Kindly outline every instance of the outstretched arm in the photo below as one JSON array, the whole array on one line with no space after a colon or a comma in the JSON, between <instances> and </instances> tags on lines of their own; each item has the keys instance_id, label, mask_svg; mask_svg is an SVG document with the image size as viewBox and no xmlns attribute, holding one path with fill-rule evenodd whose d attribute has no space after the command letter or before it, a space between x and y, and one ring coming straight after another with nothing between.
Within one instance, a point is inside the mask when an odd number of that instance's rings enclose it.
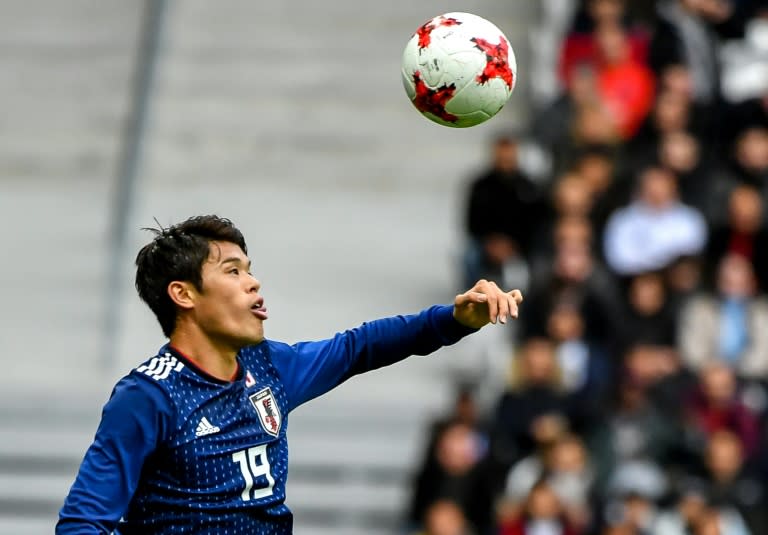
<instances>
[{"instance_id":1,"label":"outstretched arm","mask_svg":"<svg viewBox=\"0 0 768 535\"><path fill-rule=\"evenodd\" d=\"M489 323L506 323L508 317L517 317L519 304L523 299L519 291L503 292L492 282L480 281L471 289L455 297L454 306L433 306L416 315L398 316L376 320L339 334L328 340L298 343L290 347L276 345L272 354L272 360L280 375L293 408L330 390L350 377L395 363L411 355L426 355L444 346L451 345Z\"/></svg>"}]
</instances>

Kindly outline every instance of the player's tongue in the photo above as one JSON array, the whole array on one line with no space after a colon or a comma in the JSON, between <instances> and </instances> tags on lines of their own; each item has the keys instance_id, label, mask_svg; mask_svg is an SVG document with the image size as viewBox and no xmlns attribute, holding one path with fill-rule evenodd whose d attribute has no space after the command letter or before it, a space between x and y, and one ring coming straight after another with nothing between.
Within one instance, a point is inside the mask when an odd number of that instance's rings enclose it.
<instances>
[{"instance_id":1,"label":"player's tongue","mask_svg":"<svg viewBox=\"0 0 768 535\"><path fill-rule=\"evenodd\" d=\"M262 320L268 319L267 309L261 304L256 303L251 308L252 313L257 317Z\"/></svg>"}]
</instances>

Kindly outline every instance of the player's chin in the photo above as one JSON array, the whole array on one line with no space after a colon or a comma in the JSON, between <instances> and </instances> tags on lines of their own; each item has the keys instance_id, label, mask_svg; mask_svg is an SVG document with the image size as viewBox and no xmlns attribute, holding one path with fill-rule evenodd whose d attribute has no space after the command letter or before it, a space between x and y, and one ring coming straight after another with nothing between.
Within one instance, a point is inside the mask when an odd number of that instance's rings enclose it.
<instances>
[{"instance_id":1,"label":"player's chin","mask_svg":"<svg viewBox=\"0 0 768 535\"><path fill-rule=\"evenodd\" d=\"M246 345L252 345L260 343L264 340L264 331L263 326L260 321L257 326L249 326L250 328L245 331L244 342L246 342Z\"/></svg>"}]
</instances>

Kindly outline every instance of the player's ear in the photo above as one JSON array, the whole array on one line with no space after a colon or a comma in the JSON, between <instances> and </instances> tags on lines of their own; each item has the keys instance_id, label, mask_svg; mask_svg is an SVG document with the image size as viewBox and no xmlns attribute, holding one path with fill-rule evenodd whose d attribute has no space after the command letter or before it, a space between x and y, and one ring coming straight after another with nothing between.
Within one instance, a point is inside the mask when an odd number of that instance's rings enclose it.
<instances>
[{"instance_id":1,"label":"player's ear","mask_svg":"<svg viewBox=\"0 0 768 535\"><path fill-rule=\"evenodd\" d=\"M178 306L183 309L190 309L194 307L194 298L196 293L192 284L184 281L173 281L168 285L167 290L168 294L172 301Z\"/></svg>"}]
</instances>

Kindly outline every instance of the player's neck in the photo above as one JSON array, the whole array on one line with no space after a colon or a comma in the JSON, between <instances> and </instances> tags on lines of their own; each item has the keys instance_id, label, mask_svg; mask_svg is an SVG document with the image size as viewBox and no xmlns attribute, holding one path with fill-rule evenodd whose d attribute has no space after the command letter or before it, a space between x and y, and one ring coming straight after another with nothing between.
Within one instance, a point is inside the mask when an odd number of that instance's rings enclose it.
<instances>
[{"instance_id":1,"label":"player's neck","mask_svg":"<svg viewBox=\"0 0 768 535\"><path fill-rule=\"evenodd\" d=\"M238 364L236 358L237 350L227 345L219 344L198 330L185 328L178 326L170 338L170 345L204 372L222 381L232 381L238 370Z\"/></svg>"}]
</instances>

